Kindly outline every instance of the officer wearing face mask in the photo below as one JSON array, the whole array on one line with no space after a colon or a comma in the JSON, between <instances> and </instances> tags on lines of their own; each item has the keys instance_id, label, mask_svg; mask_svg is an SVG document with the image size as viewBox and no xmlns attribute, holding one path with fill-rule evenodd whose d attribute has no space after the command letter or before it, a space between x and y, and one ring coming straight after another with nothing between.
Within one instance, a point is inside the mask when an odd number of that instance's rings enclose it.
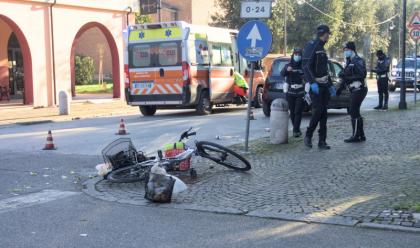
<instances>
[{"instance_id":1,"label":"officer wearing face mask","mask_svg":"<svg viewBox=\"0 0 420 248\"><path fill-rule=\"evenodd\" d=\"M283 89L286 94L290 112L290 118L293 125L293 134L296 138L302 135L300 128L304 103L305 85L303 78L302 62L301 61L302 53L301 49L295 48L291 58L291 62L283 67L281 74L285 77L286 81L283 85Z\"/></svg>"},{"instance_id":2,"label":"officer wearing face mask","mask_svg":"<svg viewBox=\"0 0 420 248\"><path fill-rule=\"evenodd\" d=\"M327 132L327 108L330 96L335 96L336 91L329 76L328 67L328 58L324 46L328 41L331 34L329 27L325 25L320 25L317 29L317 38L309 42L304 49L302 61L302 65L305 80L310 83L310 96L312 104L312 116L305 137L304 142L307 147L312 148L312 138L313 134L319 123L319 138L318 147L321 149L330 149L330 146L326 144Z\"/></svg>"},{"instance_id":3,"label":"officer wearing face mask","mask_svg":"<svg viewBox=\"0 0 420 248\"><path fill-rule=\"evenodd\" d=\"M366 139L363 128L363 118L361 117L360 110L361 105L366 96L368 91L365 80L367 73L365 61L357 55L355 43L353 42L347 42L344 47L344 56L346 60L346 65L343 71L339 75L342 79L342 83L337 91L337 95L340 95L345 86L349 88L350 94L350 112L352 128L353 132L351 137L343 141L347 143L351 143L365 141Z\"/></svg>"},{"instance_id":4,"label":"officer wearing face mask","mask_svg":"<svg viewBox=\"0 0 420 248\"><path fill-rule=\"evenodd\" d=\"M388 85L389 79L388 75L389 71L390 63L389 59L382 50L378 50L376 54L378 59L376 68L372 70L372 71L376 73L377 77L377 83L379 98L379 104L373 109L380 110L387 110L388 108L388 100L389 96Z\"/></svg>"}]
</instances>

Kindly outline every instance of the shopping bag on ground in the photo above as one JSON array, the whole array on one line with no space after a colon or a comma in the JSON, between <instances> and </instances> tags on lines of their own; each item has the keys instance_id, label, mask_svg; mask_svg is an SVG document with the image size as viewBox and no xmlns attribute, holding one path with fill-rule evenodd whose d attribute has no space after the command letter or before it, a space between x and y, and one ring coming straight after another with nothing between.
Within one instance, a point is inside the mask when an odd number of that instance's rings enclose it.
<instances>
[{"instance_id":1,"label":"shopping bag on ground","mask_svg":"<svg viewBox=\"0 0 420 248\"><path fill-rule=\"evenodd\" d=\"M152 174L154 173L150 174L149 181L146 183L145 188L145 198L149 200L150 201L158 203L169 203L171 202L172 194L174 186L176 180L170 176L166 175L158 174Z\"/></svg>"},{"instance_id":2,"label":"shopping bag on ground","mask_svg":"<svg viewBox=\"0 0 420 248\"><path fill-rule=\"evenodd\" d=\"M182 180L175 176L171 176L174 180L175 178L175 182L172 194L174 195L186 190L187 188L187 186Z\"/></svg>"}]
</instances>

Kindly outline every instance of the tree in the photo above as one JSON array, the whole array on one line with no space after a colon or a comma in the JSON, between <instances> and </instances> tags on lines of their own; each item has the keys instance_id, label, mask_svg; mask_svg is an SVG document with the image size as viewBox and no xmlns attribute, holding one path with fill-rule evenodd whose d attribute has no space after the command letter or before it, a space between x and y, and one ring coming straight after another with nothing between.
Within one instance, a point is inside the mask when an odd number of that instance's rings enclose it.
<instances>
[{"instance_id":1,"label":"tree","mask_svg":"<svg viewBox=\"0 0 420 248\"><path fill-rule=\"evenodd\" d=\"M283 50L284 28L284 17L285 3L287 10L287 20L288 48L298 47L303 48L308 41L314 37L316 28L319 24L328 24L333 34L330 40L326 46L331 57L342 58L342 50L343 44L347 41L354 41L358 48L358 52L368 60L377 49L387 50L394 55L398 53L398 18L393 19L393 24L397 27L390 31L391 21L381 24L377 24L392 17L396 14L401 12L399 6L399 0L304 0L298 1L294 0L277 0L273 2L272 16L267 22L273 32L273 45L272 52L278 52ZM214 25L231 28L239 28L246 20L240 18L240 4L241 0L217 0L219 8L223 11L213 16ZM420 0L409 1L407 13L411 14L412 10L416 9L420 9ZM408 43L408 49L410 51L412 44Z\"/></svg>"},{"instance_id":2,"label":"tree","mask_svg":"<svg viewBox=\"0 0 420 248\"><path fill-rule=\"evenodd\" d=\"M94 65L94 61L91 57L87 56L80 55L76 55L75 58L75 79L76 85L83 85L90 84L92 83L95 69Z\"/></svg>"},{"instance_id":3,"label":"tree","mask_svg":"<svg viewBox=\"0 0 420 248\"><path fill-rule=\"evenodd\" d=\"M141 15L141 13L135 13L135 23L138 24L148 23L151 22L151 17L147 15Z\"/></svg>"},{"instance_id":4,"label":"tree","mask_svg":"<svg viewBox=\"0 0 420 248\"><path fill-rule=\"evenodd\" d=\"M288 23L289 23L295 20L294 15L293 16L294 10L293 5L291 0L280 0L275 2L275 4L272 9L272 16L267 22L273 34L273 38L272 51L276 53L284 51L284 22L285 8L287 8L287 15L286 19ZM287 34L292 30L287 26L290 24L286 24L287 28ZM291 46L288 46L290 51Z\"/></svg>"},{"instance_id":5,"label":"tree","mask_svg":"<svg viewBox=\"0 0 420 248\"><path fill-rule=\"evenodd\" d=\"M227 28L238 29L247 21L241 18L240 19L241 0L217 0L216 3L222 11L212 16L212 25L214 26Z\"/></svg>"},{"instance_id":6,"label":"tree","mask_svg":"<svg viewBox=\"0 0 420 248\"><path fill-rule=\"evenodd\" d=\"M329 26L333 34L326 47L330 50L330 54L333 55L336 49L341 46L340 42L342 41L342 34L340 27L343 16L343 0L314 0L312 1L308 1L310 4L300 4L296 1L293 1L294 3L293 9L295 10L293 14L295 21L290 24L290 30L293 32L289 32L289 40L292 45L299 47L303 47L310 39L314 38L316 27L321 24L325 24ZM322 10L322 13L318 10Z\"/></svg>"}]
</instances>

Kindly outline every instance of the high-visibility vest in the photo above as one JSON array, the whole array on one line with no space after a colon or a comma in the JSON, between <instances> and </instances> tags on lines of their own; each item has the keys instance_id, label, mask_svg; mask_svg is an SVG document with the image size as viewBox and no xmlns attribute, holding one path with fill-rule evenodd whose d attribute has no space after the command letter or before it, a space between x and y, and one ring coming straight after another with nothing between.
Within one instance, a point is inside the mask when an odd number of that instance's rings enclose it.
<instances>
[{"instance_id":1,"label":"high-visibility vest","mask_svg":"<svg viewBox=\"0 0 420 248\"><path fill-rule=\"evenodd\" d=\"M238 72L234 72L234 83L238 86L242 88L248 89L249 88L247 83L244 77Z\"/></svg>"}]
</instances>

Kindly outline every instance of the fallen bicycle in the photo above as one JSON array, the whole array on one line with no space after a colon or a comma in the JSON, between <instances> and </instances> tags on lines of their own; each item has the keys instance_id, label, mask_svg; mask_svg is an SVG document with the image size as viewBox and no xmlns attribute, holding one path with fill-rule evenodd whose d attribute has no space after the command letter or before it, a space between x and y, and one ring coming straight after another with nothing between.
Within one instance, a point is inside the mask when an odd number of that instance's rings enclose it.
<instances>
[{"instance_id":1,"label":"fallen bicycle","mask_svg":"<svg viewBox=\"0 0 420 248\"><path fill-rule=\"evenodd\" d=\"M104 166L108 166L106 173L103 173L104 178L111 182L118 183L125 183L141 181L148 181L151 168L155 165L162 167L167 171L182 170L188 171L191 177L196 177L197 173L195 169L188 166L180 166L183 162L184 164L194 156L198 156L206 158L233 170L243 171L247 171L251 169L250 163L242 156L228 148L218 144L206 141L194 141L194 147L190 147L184 144L184 151L172 157L164 157L162 151L158 150L158 157L147 157L141 152L137 151L129 138L123 138L114 141L105 148L102 152L105 162ZM192 128L182 133L178 142L182 142L192 136L196 136L196 132L191 132Z\"/></svg>"}]
</instances>

